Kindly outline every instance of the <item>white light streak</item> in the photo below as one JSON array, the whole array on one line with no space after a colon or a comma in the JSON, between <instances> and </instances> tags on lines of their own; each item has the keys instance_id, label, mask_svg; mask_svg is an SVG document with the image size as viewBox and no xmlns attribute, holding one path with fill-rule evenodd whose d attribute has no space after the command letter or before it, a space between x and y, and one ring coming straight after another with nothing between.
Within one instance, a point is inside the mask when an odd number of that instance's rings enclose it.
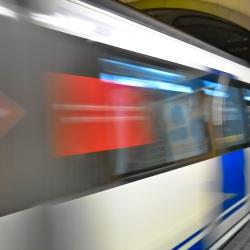
<instances>
[{"instance_id":1,"label":"white light streak","mask_svg":"<svg viewBox=\"0 0 250 250\"><path fill-rule=\"evenodd\" d=\"M172 62L203 70L214 69L233 75L243 81L250 83L250 69L246 67L217 55L157 31L104 10L98 8L86 3L77 0L71 1L61 0L57 10L61 10L56 12L52 18L43 16L42 18L36 14L31 15L31 20L40 25L63 32L113 46L135 52ZM81 24L87 29L81 28ZM61 13L68 13L66 15Z\"/></svg>"},{"instance_id":2,"label":"white light streak","mask_svg":"<svg viewBox=\"0 0 250 250\"><path fill-rule=\"evenodd\" d=\"M16 19L18 18L17 13L8 8L4 7L5 6L0 6L0 15L15 19Z\"/></svg>"}]
</instances>

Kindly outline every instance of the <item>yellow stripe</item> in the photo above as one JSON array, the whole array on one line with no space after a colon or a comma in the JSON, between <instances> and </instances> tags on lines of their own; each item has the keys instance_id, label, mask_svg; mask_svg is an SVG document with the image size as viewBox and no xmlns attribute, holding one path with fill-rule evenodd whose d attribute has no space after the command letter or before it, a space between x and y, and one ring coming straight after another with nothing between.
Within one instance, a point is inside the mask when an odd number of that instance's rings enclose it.
<instances>
[{"instance_id":1,"label":"yellow stripe","mask_svg":"<svg viewBox=\"0 0 250 250\"><path fill-rule=\"evenodd\" d=\"M143 1L138 1L130 3L128 4L136 8L137 9L145 10L146 9L164 8L165 6L165 0L155 0L151 1L147 0L141 0Z\"/></svg>"},{"instance_id":2,"label":"yellow stripe","mask_svg":"<svg viewBox=\"0 0 250 250\"><path fill-rule=\"evenodd\" d=\"M129 3L132 6L138 9L143 10L155 9L172 8L191 10L197 11L213 15L235 23L249 30L250 30L250 17L239 12L217 4L211 2L207 2L199 0L140 0L135 2Z\"/></svg>"}]
</instances>

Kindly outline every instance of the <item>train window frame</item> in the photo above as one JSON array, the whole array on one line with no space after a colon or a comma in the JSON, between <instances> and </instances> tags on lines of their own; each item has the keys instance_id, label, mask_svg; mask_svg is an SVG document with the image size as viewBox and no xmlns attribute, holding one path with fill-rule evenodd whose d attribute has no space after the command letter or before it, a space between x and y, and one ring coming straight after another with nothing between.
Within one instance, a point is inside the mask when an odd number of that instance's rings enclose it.
<instances>
[{"instance_id":1,"label":"train window frame","mask_svg":"<svg viewBox=\"0 0 250 250\"><path fill-rule=\"evenodd\" d=\"M244 82L240 82L241 90L241 96L243 108L245 124L246 136L246 141L244 145L246 146L244 147L250 147L250 131L248 131L248 122L247 113L248 113L246 109L247 109L246 99L245 101L244 99L244 95L243 91L245 90L249 90L250 92L250 85Z\"/></svg>"},{"instance_id":2,"label":"train window frame","mask_svg":"<svg viewBox=\"0 0 250 250\"><path fill-rule=\"evenodd\" d=\"M215 157L215 150L213 144L213 140L211 130L206 130L207 138L207 144L208 148L207 152L202 154L181 159L176 161L166 162L137 170L126 172L128 173L117 174L113 175L120 181L126 183L158 174L170 171L190 165L196 163L210 159ZM209 75L213 75L218 76L218 72L214 73L211 69L211 71L204 71L176 63L156 58L142 54L125 50L118 48L113 47L108 45L98 44L98 56L102 58L108 57L109 58L117 58L130 61L137 62L141 64L151 65L157 67L169 69L181 69L189 71L200 72L205 72Z\"/></svg>"},{"instance_id":3,"label":"train window frame","mask_svg":"<svg viewBox=\"0 0 250 250\"><path fill-rule=\"evenodd\" d=\"M225 73L221 73L221 75L227 78L228 82L227 86L232 87L239 89L241 110L243 114L242 118L244 130L245 138L244 137L244 142L238 143L234 145L225 145L225 144L220 148L219 149L216 144L216 154L218 156L234 151L245 148L250 147L250 137L248 142L247 137L248 132L247 134L246 118L245 114L246 110L246 105L243 99L243 95L242 90L245 89L249 89L250 91L250 85L245 82L241 81L237 79L232 76L229 76L227 73L225 76ZM213 140L215 140L215 137L213 137ZM223 125L222 128L223 130Z\"/></svg>"}]
</instances>

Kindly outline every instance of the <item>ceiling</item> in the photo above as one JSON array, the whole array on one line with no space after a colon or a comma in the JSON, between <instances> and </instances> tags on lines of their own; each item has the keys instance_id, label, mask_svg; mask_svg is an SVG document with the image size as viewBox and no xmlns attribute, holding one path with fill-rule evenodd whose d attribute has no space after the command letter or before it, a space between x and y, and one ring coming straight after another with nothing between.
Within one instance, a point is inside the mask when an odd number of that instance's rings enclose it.
<instances>
[{"instance_id":1,"label":"ceiling","mask_svg":"<svg viewBox=\"0 0 250 250\"><path fill-rule=\"evenodd\" d=\"M120 0L126 3L145 12L159 20L197 38L223 50L233 55L248 61L250 63L250 0Z\"/></svg>"},{"instance_id":2,"label":"ceiling","mask_svg":"<svg viewBox=\"0 0 250 250\"><path fill-rule=\"evenodd\" d=\"M159 2L163 3L166 7L172 2L176 2L174 3L178 4L178 2L187 2L187 4L189 3L191 9L192 7L192 5L196 5L200 3L198 2L205 4L213 4L217 6L220 6L229 10L230 13L230 9L231 10L247 16L250 16L250 0L196 0L194 1L190 0L186 1L178 0L159 0L161 1L155 0L146 0L143 2ZM141 2L143 1L133 0L120 0L121 2L128 3L137 2ZM246 25L250 27L250 23L249 23Z\"/></svg>"}]
</instances>

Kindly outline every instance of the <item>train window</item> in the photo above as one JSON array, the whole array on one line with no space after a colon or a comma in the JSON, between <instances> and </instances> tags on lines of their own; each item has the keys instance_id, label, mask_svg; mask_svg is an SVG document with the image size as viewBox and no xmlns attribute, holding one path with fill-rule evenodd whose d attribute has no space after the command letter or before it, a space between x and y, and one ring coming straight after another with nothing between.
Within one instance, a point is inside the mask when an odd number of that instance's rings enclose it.
<instances>
[{"instance_id":1,"label":"train window","mask_svg":"<svg viewBox=\"0 0 250 250\"><path fill-rule=\"evenodd\" d=\"M224 135L226 140L226 144L231 146L232 145L241 144L246 141L245 140L244 116L243 113L242 101L241 96L240 89L235 87L229 86L227 92L228 96L229 97L225 99L224 114Z\"/></svg>"},{"instance_id":2,"label":"train window","mask_svg":"<svg viewBox=\"0 0 250 250\"><path fill-rule=\"evenodd\" d=\"M245 112L246 120L245 118L246 122L247 136L248 142L250 139L250 91L249 89L243 88L242 90L243 98L245 105Z\"/></svg>"},{"instance_id":3,"label":"train window","mask_svg":"<svg viewBox=\"0 0 250 250\"><path fill-rule=\"evenodd\" d=\"M220 102L217 102L217 108L219 115L218 120L221 120L220 132L217 133L217 143L218 147L229 147L238 145L243 144L246 140L246 134L245 125L244 112L242 100L241 89L235 80L231 80L229 86L225 86L221 90L221 95Z\"/></svg>"},{"instance_id":4,"label":"train window","mask_svg":"<svg viewBox=\"0 0 250 250\"><path fill-rule=\"evenodd\" d=\"M204 87L208 85L215 84L209 77L209 73L189 69L171 65L170 67L156 66L145 64L132 60L127 60L119 58L104 57L99 59L100 67L100 79L104 83L120 87L113 87L112 93L108 97L112 99L112 105L117 108L117 115L123 119L123 123L113 124L112 136L116 138L117 144L121 144L130 137L130 142L137 141L133 146L118 149L111 152L111 156L115 161L116 174L123 174L153 167L162 164L168 164L188 158L200 156L209 152L210 146L207 127L208 121L205 102ZM129 101L130 110L125 111L125 102L127 106Z\"/></svg>"}]
</instances>

